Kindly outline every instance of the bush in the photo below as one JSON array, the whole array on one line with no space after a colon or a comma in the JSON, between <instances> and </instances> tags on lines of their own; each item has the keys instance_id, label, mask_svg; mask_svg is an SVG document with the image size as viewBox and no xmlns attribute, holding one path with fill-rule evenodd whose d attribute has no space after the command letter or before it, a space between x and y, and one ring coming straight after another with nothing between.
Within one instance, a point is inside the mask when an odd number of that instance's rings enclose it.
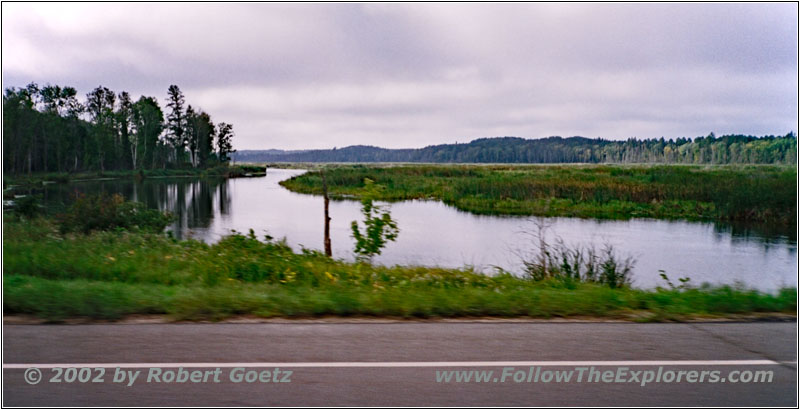
<instances>
[{"instance_id":1,"label":"bush","mask_svg":"<svg viewBox=\"0 0 800 410\"><path fill-rule=\"evenodd\" d=\"M143 203L127 201L119 194L109 195L105 193L98 195L88 195L77 193L75 200L67 212L57 217L62 233L71 232L78 232L87 233L97 230L111 230L116 229L139 230L149 232L161 232L173 219L171 214L147 208Z\"/></svg>"},{"instance_id":2,"label":"bush","mask_svg":"<svg viewBox=\"0 0 800 410\"><path fill-rule=\"evenodd\" d=\"M354 253L359 261L370 261L376 255L380 255L381 249L385 246L387 242L396 240L399 230L396 223L391 217L390 212L380 206L374 204L373 199L384 187L374 185L372 180L367 178L364 182L365 186L361 201L362 205L361 211L364 218L364 233L361 232L357 221L352 221L351 226L352 236L356 241Z\"/></svg>"},{"instance_id":3,"label":"bush","mask_svg":"<svg viewBox=\"0 0 800 410\"><path fill-rule=\"evenodd\" d=\"M35 196L31 195L27 195L22 197L16 198L14 201L14 212L19 215L29 219L33 218L43 213L43 210L40 204L39 198Z\"/></svg>"}]
</instances>

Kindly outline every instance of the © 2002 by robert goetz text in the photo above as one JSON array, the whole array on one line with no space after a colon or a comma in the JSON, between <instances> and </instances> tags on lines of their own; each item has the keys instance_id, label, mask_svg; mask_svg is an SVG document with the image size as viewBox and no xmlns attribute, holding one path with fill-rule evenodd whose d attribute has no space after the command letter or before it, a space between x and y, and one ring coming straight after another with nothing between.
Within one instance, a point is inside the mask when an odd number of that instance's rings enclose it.
<instances>
[{"instance_id":1,"label":"\u00a9 2002 by robert goetz text","mask_svg":"<svg viewBox=\"0 0 800 410\"><path fill-rule=\"evenodd\" d=\"M235 383L290 383L293 371L276 368L265 369L238 367L224 369L219 367L201 370L197 369L151 367L140 369L136 369L93 367L56 367L45 369L46 375L38 368L33 367L26 369L24 375L25 381L29 384L37 384L44 380L50 383L100 383L109 382L131 386L138 382L151 383L220 383L224 381Z\"/></svg>"}]
</instances>

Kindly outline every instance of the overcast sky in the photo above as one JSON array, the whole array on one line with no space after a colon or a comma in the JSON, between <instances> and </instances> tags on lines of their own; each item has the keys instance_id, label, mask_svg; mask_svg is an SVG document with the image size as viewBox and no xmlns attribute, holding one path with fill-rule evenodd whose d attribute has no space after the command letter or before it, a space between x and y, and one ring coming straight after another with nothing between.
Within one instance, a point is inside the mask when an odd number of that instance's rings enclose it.
<instances>
[{"instance_id":1,"label":"overcast sky","mask_svg":"<svg viewBox=\"0 0 800 410\"><path fill-rule=\"evenodd\" d=\"M363 144L391 147L415 147L495 136L544 137L552 135L598 137L611 139L696 136L710 133L783 134L798 130L797 4L619 4L328 4L92 4L84 3L46 4L2 3L2 71L4 88L33 82L76 86L81 97L99 85L133 94L155 96L164 102L169 84L179 84L189 104L209 112L214 121L234 123L236 149L317 148Z\"/></svg>"}]
</instances>

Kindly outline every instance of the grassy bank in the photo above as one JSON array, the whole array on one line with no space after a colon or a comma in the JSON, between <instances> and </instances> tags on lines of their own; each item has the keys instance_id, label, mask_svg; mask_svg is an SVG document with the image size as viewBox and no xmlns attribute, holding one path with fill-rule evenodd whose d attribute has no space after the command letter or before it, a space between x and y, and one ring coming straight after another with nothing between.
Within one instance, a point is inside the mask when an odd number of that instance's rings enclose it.
<instances>
[{"instance_id":1,"label":"grassy bank","mask_svg":"<svg viewBox=\"0 0 800 410\"><path fill-rule=\"evenodd\" d=\"M264 174L265 168L254 164L244 164L232 166L220 166L211 168L199 169L192 168L182 169L125 170L111 171L99 171L68 173L39 173L15 175L11 174L3 174L3 187L11 185L20 186L32 186L50 182L63 183L74 181L107 178L121 179L128 178L150 178L173 177L240 177L257 174Z\"/></svg>"},{"instance_id":2,"label":"grassy bank","mask_svg":"<svg viewBox=\"0 0 800 410\"><path fill-rule=\"evenodd\" d=\"M62 234L52 222L43 218L27 221L4 215L3 309L6 314L29 314L52 320L76 317L116 319L135 314L166 314L177 320L223 319L237 314L264 317L371 316L412 318L493 316L538 318L584 316L656 321L757 312L796 312L796 289L785 289L773 295L733 287L641 290L626 287L614 289L601 285L560 279L539 281L503 274L489 276L468 270L402 266L390 267L333 260L313 251L294 252L283 242L257 239L254 235L233 234L212 245L190 240L178 241L162 235L118 230L88 234Z\"/></svg>"},{"instance_id":3,"label":"grassy bank","mask_svg":"<svg viewBox=\"0 0 800 410\"><path fill-rule=\"evenodd\" d=\"M337 166L326 171L331 197L359 196L366 177L386 188L379 199L390 201L429 198L441 200L462 210L479 214L566 216L617 219L640 217L667 219L749 221L772 223L796 224L796 168L785 166L633 166L611 165L521 166L509 165L483 166L419 165L387 167ZM283 186L295 192L321 194L321 179L318 170L282 182Z\"/></svg>"}]
</instances>

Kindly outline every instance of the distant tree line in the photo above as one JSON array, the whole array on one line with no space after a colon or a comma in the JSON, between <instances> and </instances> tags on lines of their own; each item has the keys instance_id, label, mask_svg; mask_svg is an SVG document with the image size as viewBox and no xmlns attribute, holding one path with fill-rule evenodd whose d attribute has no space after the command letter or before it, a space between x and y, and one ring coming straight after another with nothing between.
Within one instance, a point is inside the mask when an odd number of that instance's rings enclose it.
<instances>
[{"instance_id":1,"label":"distant tree line","mask_svg":"<svg viewBox=\"0 0 800 410\"><path fill-rule=\"evenodd\" d=\"M79 101L76 88L53 85L40 86L32 83L23 88L6 88L3 97L3 171L13 173L98 171L167 168L204 168L228 162L233 152L232 141L234 134L231 124L222 122L215 126L209 114L186 105L184 96L178 86L172 84L168 89L166 118L156 98L143 96L134 102L127 91L116 93L105 87L99 86L87 94L85 102Z\"/></svg>"},{"instance_id":2,"label":"distant tree line","mask_svg":"<svg viewBox=\"0 0 800 410\"><path fill-rule=\"evenodd\" d=\"M718 138L712 133L705 137L668 139L630 139L623 141L614 141L603 139L549 137L541 139L527 139L512 137L486 138L477 139L469 143L436 145L418 149L386 149L370 146L351 146L339 149L298 151L241 151L235 155L236 161L267 162L419 162L444 163L668 163L691 164L797 164L797 137L793 132L783 136L773 136L725 135Z\"/></svg>"}]
</instances>

